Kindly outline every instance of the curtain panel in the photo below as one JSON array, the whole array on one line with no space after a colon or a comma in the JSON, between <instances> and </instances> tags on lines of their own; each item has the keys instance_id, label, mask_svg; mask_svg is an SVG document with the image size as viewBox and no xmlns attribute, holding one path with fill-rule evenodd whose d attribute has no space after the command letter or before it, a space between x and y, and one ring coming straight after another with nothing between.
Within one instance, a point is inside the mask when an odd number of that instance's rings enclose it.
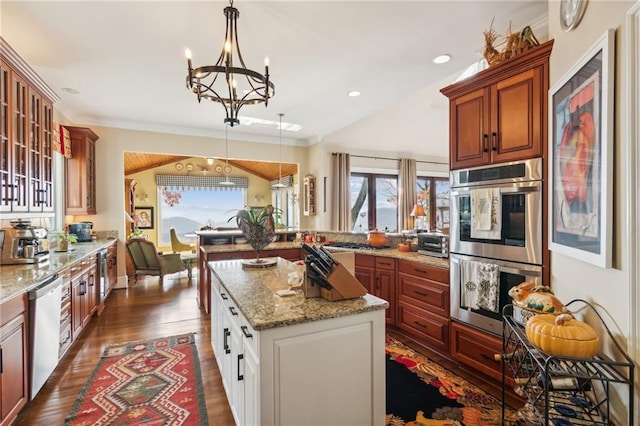
<instances>
[{"instance_id":1,"label":"curtain panel","mask_svg":"<svg viewBox=\"0 0 640 426\"><path fill-rule=\"evenodd\" d=\"M417 171L416 160L404 158L399 160L398 193L398 231L414 229L415 218L411 217L410 214L417 201L417 193L416 189L417 183Z\"/></svg>"},{"instance_id":2,"label":"curtain panel","mask_svg":"<svg viewBox=\"0 0 640 426\"><path fill-rule=\"evenodd\" d=\"M350 155L347 153L332 153L332 175L334 178L332 186L332 203L333 207L331 216L332 222L332 228L338 231L351 231L351 214L350 185Z\"/></svg>"}]
</instances>

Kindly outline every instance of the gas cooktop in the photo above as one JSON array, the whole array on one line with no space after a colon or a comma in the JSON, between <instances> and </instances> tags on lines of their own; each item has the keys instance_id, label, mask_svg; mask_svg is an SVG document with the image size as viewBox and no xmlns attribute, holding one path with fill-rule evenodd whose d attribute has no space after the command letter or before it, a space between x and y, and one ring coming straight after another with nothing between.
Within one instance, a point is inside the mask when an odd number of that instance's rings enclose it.
<instances>
[{"instance_id":1,"label":"gas cooktop","mask_svg":"<svg viewBox=\"0 0 640 426\"><path fill-rule=\"evenodd\" d=\"M325 243L324 246L329 247L333 247L346 249L363 250L374 250L387 249L391 247L389 245L381 246L373 246L369 244L365 243L347 242L331 242L329 243Z\"/></svg>"}]
</instances>

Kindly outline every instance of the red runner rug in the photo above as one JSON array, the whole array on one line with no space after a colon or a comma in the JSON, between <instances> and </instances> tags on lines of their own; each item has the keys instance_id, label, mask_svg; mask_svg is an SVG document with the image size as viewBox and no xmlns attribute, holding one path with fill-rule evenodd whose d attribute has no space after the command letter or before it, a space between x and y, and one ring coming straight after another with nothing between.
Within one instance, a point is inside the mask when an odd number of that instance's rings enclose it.
<instances>
[{"instance_id":1,"label":"red runner rug","mask_svg":"<svg viewBox=\"0 0 640 426\"><path fill-rule=\"evenodd\" d=\"M386 390L387 426L511 426L516 424L517 414L512 408L506 408L504 425L502 421L502 402L450 371L413 350L390 336L386 336Z\"/></svg>"},{"instance_id":2,"label":"red runner rug","mask_svg":"<svg viewBox=\"0 0 640 426\"><path fill-rule=\"evenodd\" d=\"M155 339L111 345L105 349L101 359L83 388L70 413L65 420L65 425L83 426L116 425L207 425L208 421L199 362L193 333Z\"/></svg>"}]
</instances>

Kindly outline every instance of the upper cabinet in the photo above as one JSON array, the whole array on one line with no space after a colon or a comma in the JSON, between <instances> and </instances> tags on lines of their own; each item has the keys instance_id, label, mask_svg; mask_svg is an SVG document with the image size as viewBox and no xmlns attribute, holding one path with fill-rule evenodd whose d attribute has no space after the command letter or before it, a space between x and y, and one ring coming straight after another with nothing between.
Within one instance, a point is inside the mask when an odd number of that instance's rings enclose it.
<instances>
[{"instance_id":1,"label":"upper cabinet","mask_svg":"<svg viewBox=\"0 0 640 426\"><path fill-rule=\"evenodd\" d=\"M66 215L85 215L96 214L96 161L95 144L99 137L89 128L69 126L64 126L69 132L71 143L71 157L66 159L65 165L66 177Z\"/></svg>"},{"instance_id":2,"label":"upper cabinet","mask_svg":"<svg viewBox=\"0 0 640 426\"><path fill-rule=\"evenodd\" d=\"M468 79L444 88L440 91L450 99L450 169L458 169L544 156L546 152L548 72L548 62L553 44L552 40L529 51L483 71Z\"/></svg>"},{"instance_id":3,"label":"upper cabinet","mask_svg":"<svg viewBox=\"0 0 640 426\"><path fill-rule=\"evenodd\" d=\"M0 37L0 212L32 213L53 212L53 103L59 99L27 64Z\"/></svg>"}]
</instances>

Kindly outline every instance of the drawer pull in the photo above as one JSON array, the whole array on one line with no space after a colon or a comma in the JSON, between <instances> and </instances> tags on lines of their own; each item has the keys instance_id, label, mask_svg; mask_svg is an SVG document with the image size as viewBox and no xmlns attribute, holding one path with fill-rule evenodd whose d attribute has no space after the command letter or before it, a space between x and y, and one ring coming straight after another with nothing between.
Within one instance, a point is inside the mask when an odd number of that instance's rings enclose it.
<instances>
[{"instance_id":1,"label":"drawer pull","mask_svg":"<svg viewBox=\"0 0 640 426\"><path fill-rule=\"evenodd\" d=\"M480 356L485 359L491 361L495 363L496 362L500 362L500 361L495 359L495 356L491 356L484 353L481 353Z\"/></svg>"},{"instance_id":2,"label":"drawer pull","mask_svg":"<svg viewBox=\"0 0 640 426\"><path fill-rule=\"evenodd\" d=\"M228 295L227 297L226 293L222 293L220 294L222 299L224 300L228 300Z\"/></svg>"},{"instance_id":3,"label":"drawer pull","mask_svg":"<svg viewBox=\"0 0 640 426\"><path fill-rule=\"evenodd\" d=\"M241 329L243 333L246 338L251 338L254 336L248 331L248 327L246 326L241 326Z\"/></svg>"},{"instance_id":4,"label":"drawer pull","mask_svg":"<svg viewBox=\"0 0 640 426\"><path fill-rule=\"evenodd\" d=\"M417 321L414 321L414 324L422 328L426 329L427 327L426 325L421 323Z\"/></svg>"},{"instance_id":5,"label":"drawer pull","mask_svg":"<svg viewBox=\"0 0 640 426\"><path fill-rule=\"evenodd\" d=\"M70 335L67 335L64 340L60 342L60 347L64 346L70 339Z\"/></svg>"},{"instance_id":6,"label":"drawer pull","mask_svg":"<svg viewBox=\"0 0 640 426\"><path fill-rule=\"evenodd\" d=\"M60 324L64 324L69 318L70 317L70 313L68 312L61 318L60 323Z\"/></svg>"},{"instance_id":7,"label":"drawer pull","mask_svg":"<svg viewBox=\"0 0 640 426\"><path fill-rule=\"evenodd\" d=\"M233 306L230 306L229 309L232 315L234 316L238 316L238 313Z\"/></svg>"},{"instance_id":8,"label":"drawer pull","mask_svg":"<svg viewBox=\"0 0 640 426\"><path fill-rule=\"evenodd\" d=\"M428 275L428 271L427 270L415 268L415 271L419 273L421 273L427 275Z\"/></svg>"},{"instance_id":9,"label":"drawer pull","mask_svg":"<svg viewBox=\"0 0 640 426\"><path fill-rule=\"evenodd\" d=\"M418 295L423 297L427 297L428 296L427 293L420 291L415 290L414 293Z\"/></svg>"}]
</instances>

